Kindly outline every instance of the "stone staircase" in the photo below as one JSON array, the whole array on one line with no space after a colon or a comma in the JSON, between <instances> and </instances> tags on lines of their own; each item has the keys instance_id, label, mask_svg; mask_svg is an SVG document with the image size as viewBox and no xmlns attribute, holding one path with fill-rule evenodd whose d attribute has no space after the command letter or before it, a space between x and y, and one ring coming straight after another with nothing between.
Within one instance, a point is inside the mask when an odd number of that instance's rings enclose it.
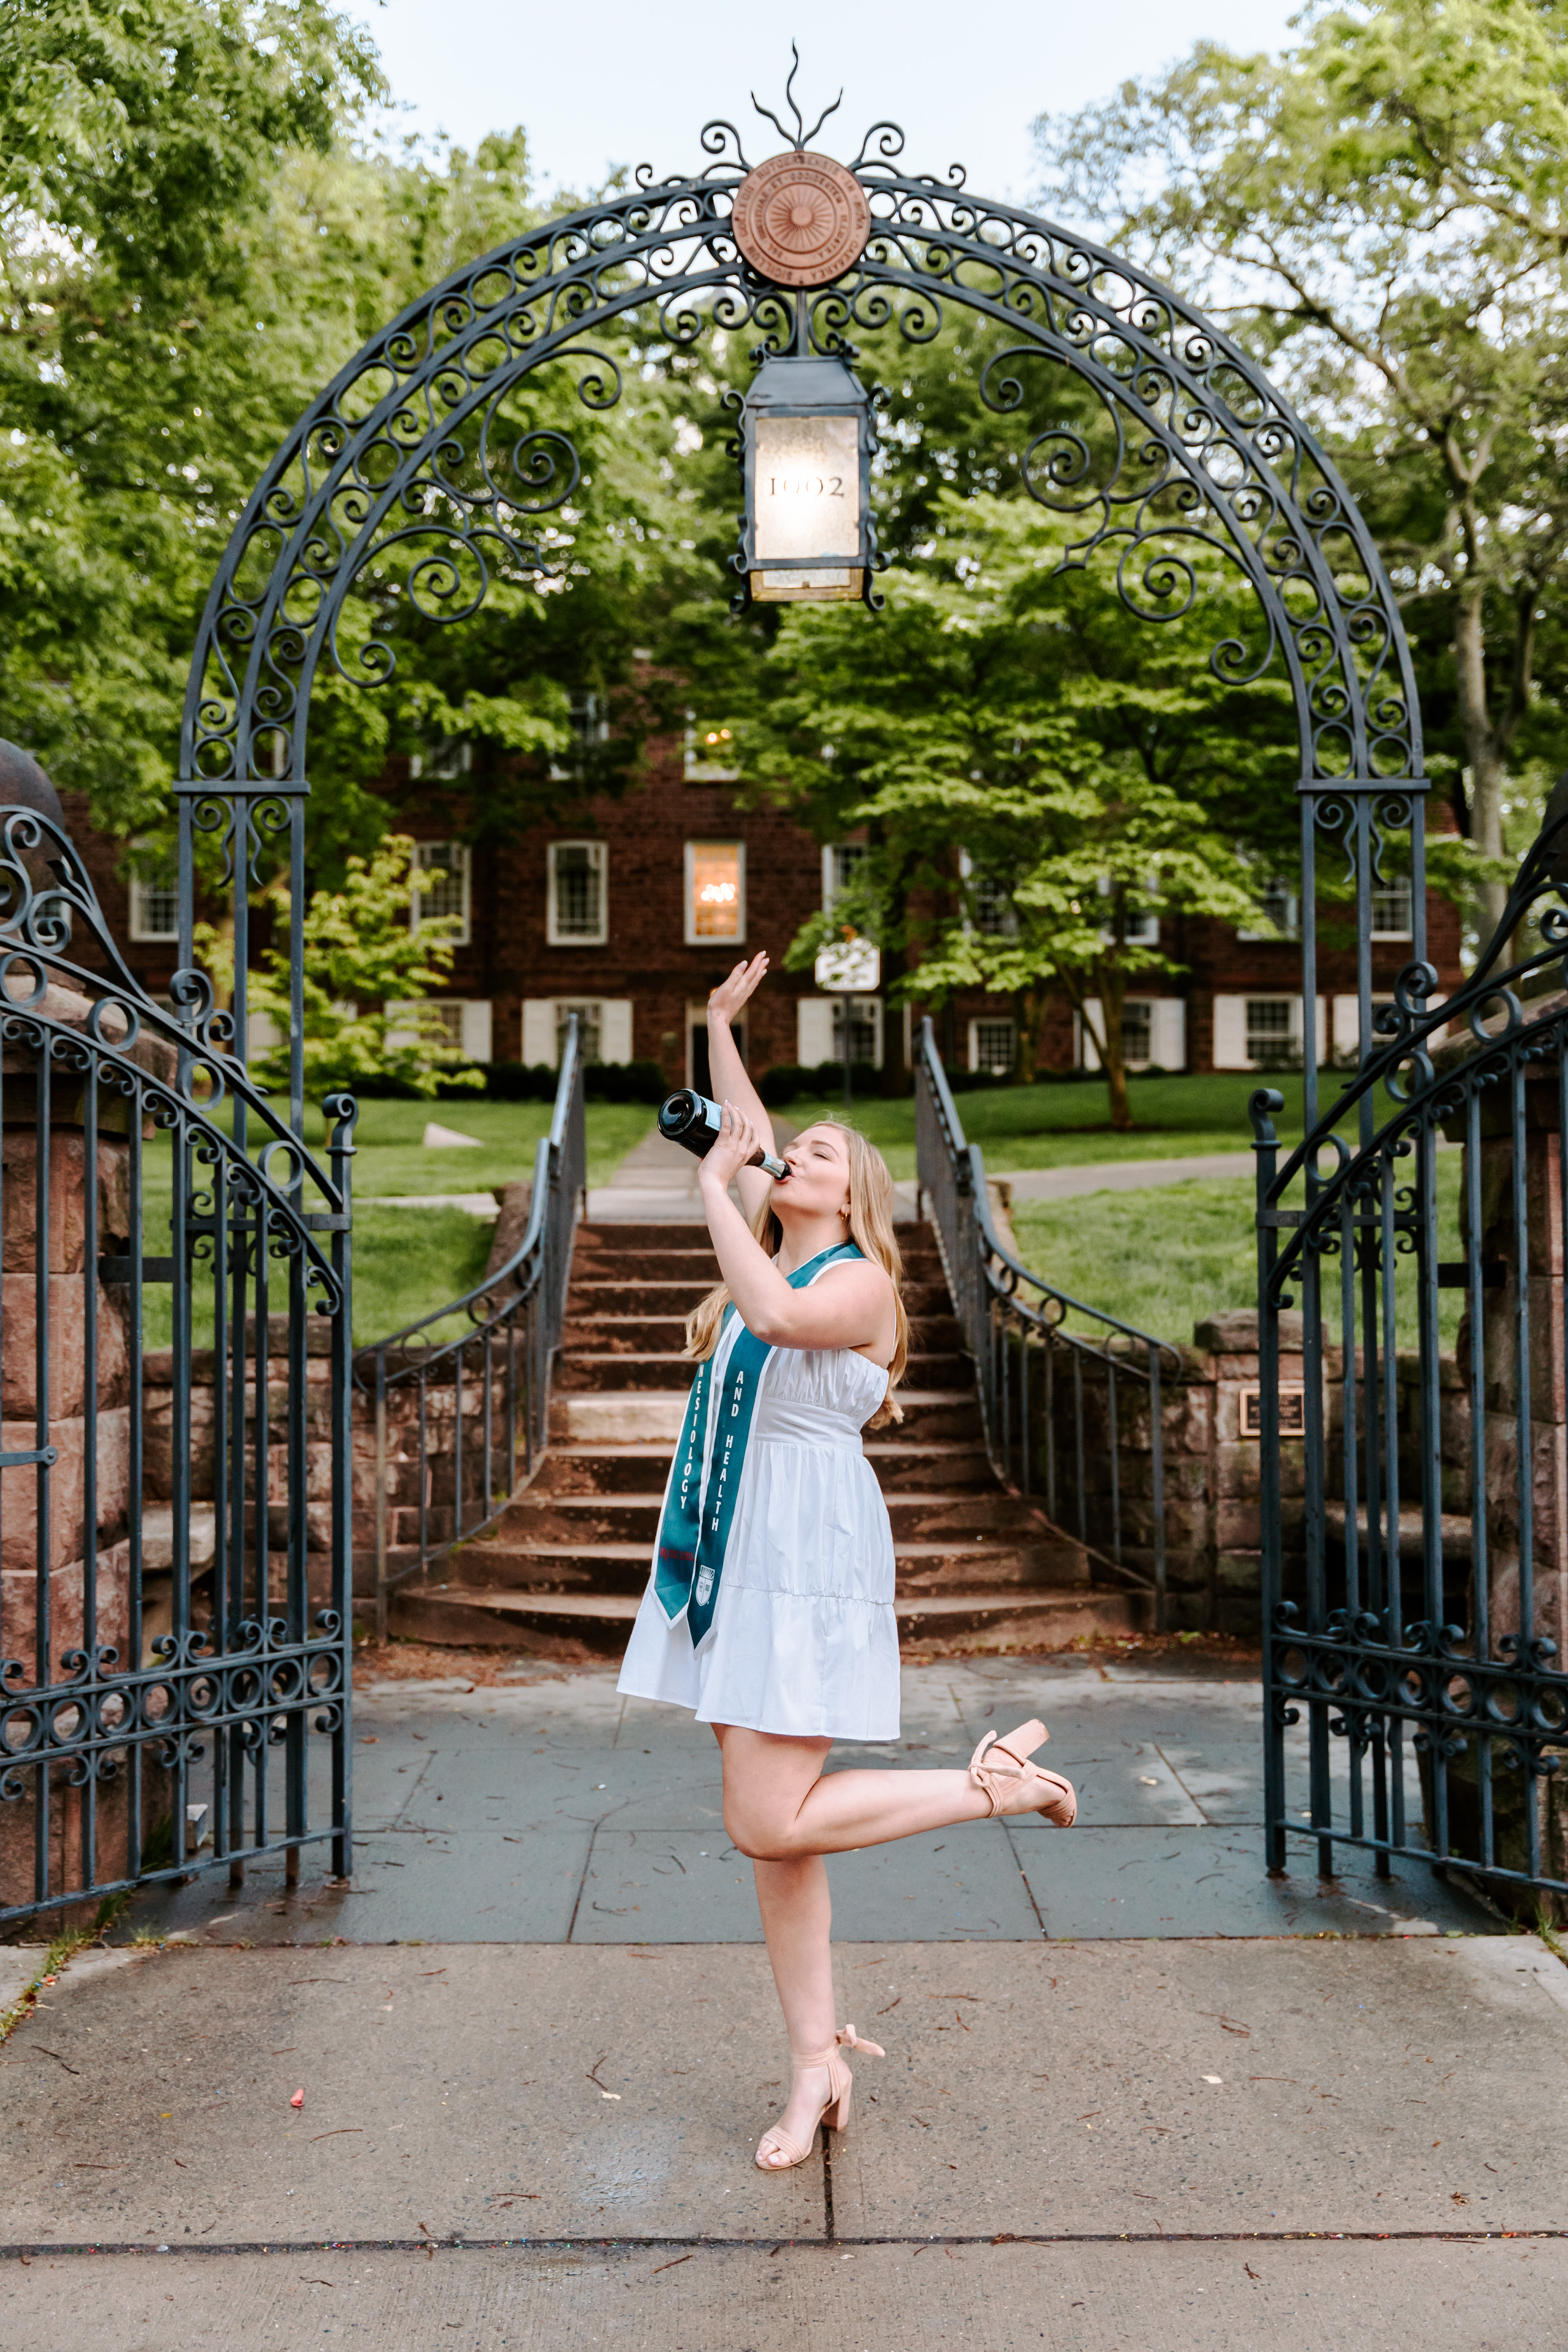
<instances>
[{"instance_id":1,"label":"stone staircase","mask_svg":"<svg viewBox=\"0 0 1568 2352\"><path fill-rule=\"evenodd\" d=\"M647 1580L664 1486L693 1371L681 1351L685 1316L718 1278L718 1266L700 1224L603 1222L578 1227L563 1346L552 1394L550 1445L532 1479L489 1532L441 1559L435 1580L405 1587L394 1601L393 1630L433 1643L512 1647L559 1659L620 1653ZM1145 1622L1141 1596L1093 1586L1089 1556L1030 1502L1000 1487L986 1458L972 1360L964 1353L931 1227L900 1225L913 1346L900 1399L904 1419L867 1437L866 1450L887 1499L897 1554L896 1608L904 1653L1064 1647L1083 1633L1131 1630Z\"/></svg>"}]
</instances>

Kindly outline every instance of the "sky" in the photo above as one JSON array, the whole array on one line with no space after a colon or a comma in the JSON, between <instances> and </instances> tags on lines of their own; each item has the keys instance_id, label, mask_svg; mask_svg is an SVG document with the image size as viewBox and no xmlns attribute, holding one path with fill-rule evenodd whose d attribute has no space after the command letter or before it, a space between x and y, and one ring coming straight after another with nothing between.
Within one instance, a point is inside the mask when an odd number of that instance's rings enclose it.
<instances>
[{"instance_id":1,"label":"sky","mask_svg":"<svg viewBox=\"0 0 1568 2352\"><path fill-rule=\"evenodd\" d=\"M726 116L740 127L752 163L786 143L751 110L750 90L789 122L782 97L794 38L803 57L795 90L807 123L843 89L843 105L819 133L817 148L848 161L872 121L889 116L906 130L905 167L939 173L962 161L975 191L1026 203L1037 190L1029 126L1039 112L1074 110L1171 62L1204 37L1247 50L1279 45L1289 12L1277 0L980 0L873 9L851 0L795 0L765 28L754 9L710 0L664 0L660 6L605 0L541 8L523 0L388 0L374 8L348 2L375 39L401 107L395 124L470 146L488 131L521 124L531 136L537 186L586 193L617 166L651 162L658 177L702 168L698 133L709 117Z\"/></svg>"}]
</instances>

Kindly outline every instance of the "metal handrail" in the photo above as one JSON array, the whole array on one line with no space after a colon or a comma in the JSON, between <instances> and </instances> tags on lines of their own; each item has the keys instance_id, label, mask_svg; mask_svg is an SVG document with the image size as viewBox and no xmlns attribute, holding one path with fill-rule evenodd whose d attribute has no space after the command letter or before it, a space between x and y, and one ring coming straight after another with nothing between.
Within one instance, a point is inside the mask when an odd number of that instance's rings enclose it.
<instances>
[{"instance_id":1,"label":"metal handrail","mask_svg":"<svg viewBox=\"0 0 1568 2352\"><path fill-rule=\"evenodd\" d=\"M522 1239L506 1263L457 1298L353 1354L354 1385L374 1399L375 1444L375 1576L377 1639L385 1639L391 1590L493 1524L512 1498L521 1453L524 1475L531 1475L547 1440L551 1380L562 1333L578 1209L586 1180L584 1075L576 1015L569 1018L550 1130L536 1149L529 1219ZM415 1504L417 1535L406 1559L390 1566L388 1397L410 1389L416 1394ZM433 1444L429 1408L432 1391L450 1389L453 1400L449 1446ZM419 1335L466 1313L473 1328L452 1338L422 1341ZM451 1505L436 1501L431 1489L437 1466L450 1464ZM467 1391L473 1375L479 1389L477 1404L469 1405ZM478 1414L478 1434L465 1431Z\"/></svg>"},{"instance_id":2,"label":"metal handrail","mask_svg":"<svg viewBox=\"0 0 1568 2352\"><path fill-rule=\"evenodd\" d=\"M922 1020L915 1050L918 1181L931 1207L933 1226L966 1349L974 1358L988 1459L1001 1482L1025 1495L1032 1493L1038 1455L1044 1455L1046 1510L1054 1521L1065 1499L1058 1427L1062 1369L1068 1374L1078 1538L1102 1567L1155 1597L1156 1630L1165 1631L1167 1615L1162 1373L1181 1369L1177 1348L1061 1290L1019 1262L1002 1244L992 1218L983 1150L967 1142L928 1017ZM1148 1573L1125 1559L1130 1519L1122 1456L1125 1412L1118 1384L1125 1380L1146 1394L1150 1470L1146 1523ZM1085 1383L1102 1383L1109 1494L1090 1490ZM1101 1328L1094 1337L1064 1328L1068 1314L1082 1315ZM1019 1296L1020 1284L1031 1286L1038 1300Z\"/></svg>"}]
</instances>

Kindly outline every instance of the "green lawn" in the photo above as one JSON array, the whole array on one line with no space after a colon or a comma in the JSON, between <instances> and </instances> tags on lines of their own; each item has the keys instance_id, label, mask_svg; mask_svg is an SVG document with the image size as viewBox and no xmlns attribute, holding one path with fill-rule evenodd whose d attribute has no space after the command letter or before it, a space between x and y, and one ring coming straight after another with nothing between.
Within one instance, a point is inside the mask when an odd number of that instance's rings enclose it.
<instances>
[{"instance_id":1,"label":"green lawn","mask_svg":"<svg viewBox=\"0 0 1568 2352\"><path fill-rule=\"evenodd\" d=\"M1257 1265L1253 1186L1249 1181L1186 1181L1133 1192L1102 1192L1058 1202L1019 1203L1013 1215L1022 1261L1061 1290L1121 1320L1180 1345L1191 1342L1194 1323L1217 1311L1256 1307ZM1437 1161L1439 1258L1459 1257L1458 1222L1461 1152L1443 1152ZM1415 1263L1404 1260L1397 1286L1401 1346L1415 1346ZM1439 1293L1441 1346L1445 1353L1454 1350L1465 1293L1446 1289ZM1324 1263L1324 1323L1331 1339L1340 1339L1338 1258ZM1095 1328L1081 1318L1069 1318L1069 1328Z\"/></svg>"},{"instance_id":2,"label":"green lawn","mask_svg":"<svg viewBox=\"0 0 1568 2352\"><path fill-rule=\"evenodd\" d=\"M548 1130L552 1108L547 1104L503 1104L476 1099L473 1103L374 1100L363 1104L351 1176L354 1200L354 1341L361 1346L379 1339L458 1296L483 1277L492 1226L461 1209L377 1206L386 1196L486 1192L531 1175L537 1142ZM648 1132L653 1118L647 1107L592 1104L586 1108L588 1182L605 1183L626 1153ZM169 1254L172 1207L171 1146L161 1135L144 1147L144 1248L151 1256ZM172 1291L165 1286L150 1286L146 1292L146 1345L167 1346L172 1339ZM478 1139L479 1147L423 1148L420 1139L429 1119ZM307 1111L307 1141L320 1152L323 1140L322 1120L314 1108ZM196 1344L211 1344L211 1315L198 1298Z\"/></svg>"},{"instance_id":3,"label":"green lawn","mask_svg":"<svg viewBox=\"0 0 1568 2352\"><path fill-rule=\"evenodd\" d=\"M1129 1092L1135 1127L1131 1134L1117 1134L1110 1128L1108 1090L1102 1079L990 1089L958 1096L955 1105L968 1141L982 1146L991 1174L1136 1159L1195 1156L1249 1148L1252 1137L1247 1105L1260 1078L1240 1072L1186 1076L1132 1077ZM895 1178L914 1177L915 1100L869 1097L854 1103L851 1121L881 1150ZM1281 1136L1300 1137L1301 1123L1301 1077L1286 1074L1268 1081L1285 1096L1286 1108L1275 1123ZM793 1104L785 1115L797 1129L820 1117L843 1117L841 1101ZM1328 1101L1341 1081L1328 1076L1321 1087Z\"/></svg>"}]
</instances>

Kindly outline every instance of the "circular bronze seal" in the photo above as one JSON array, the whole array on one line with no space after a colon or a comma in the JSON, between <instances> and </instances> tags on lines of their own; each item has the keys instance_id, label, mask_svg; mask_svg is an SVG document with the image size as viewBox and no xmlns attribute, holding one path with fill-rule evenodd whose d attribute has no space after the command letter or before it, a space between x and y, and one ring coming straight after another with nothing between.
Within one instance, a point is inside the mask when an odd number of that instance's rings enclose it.
<instances>
[{"instance_id":1,"label":"circular bronze seal","mask_svg":"<svg viewBox=\"0 0 1568 2352\"><path fill-rule=\"evenodd\" d=\"M805 289L828 285L859 259L871 226L868 203L858 179L836 160L806 151L793 151L772 158L750 173L735 192L731 226L742 256L761 275L780 285Z\"/></svg>"}]
</instances>

